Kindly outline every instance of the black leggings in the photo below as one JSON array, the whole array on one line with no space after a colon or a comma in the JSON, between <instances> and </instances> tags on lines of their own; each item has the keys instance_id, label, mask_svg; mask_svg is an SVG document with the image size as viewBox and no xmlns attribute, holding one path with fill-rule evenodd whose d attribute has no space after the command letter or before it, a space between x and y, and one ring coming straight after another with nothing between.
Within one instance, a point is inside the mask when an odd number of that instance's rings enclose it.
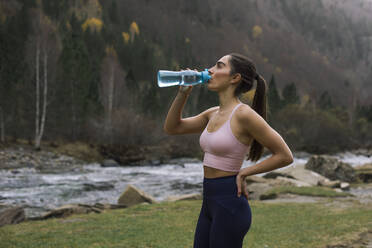
<instances>
[{"instance_id":1,"label":"black leggings","mask_svg":"<svg viewBox=\"0 0 372 248\"><path fill-rule=\"evenodd\" d=\"M242 248L243 240L251 225L251 209L247 199L242 191L240 197L237 196L237 192L236 175L213 178L203 178L203 201L195 232L193 248Z\"/></svg>"}]
</instances>

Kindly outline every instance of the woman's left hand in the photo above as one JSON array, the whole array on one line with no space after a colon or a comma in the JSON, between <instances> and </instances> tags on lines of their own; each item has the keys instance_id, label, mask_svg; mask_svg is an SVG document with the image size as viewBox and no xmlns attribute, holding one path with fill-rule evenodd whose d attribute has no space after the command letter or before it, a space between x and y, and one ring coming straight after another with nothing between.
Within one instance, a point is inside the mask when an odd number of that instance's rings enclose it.
<instances>
[{"instance_id":1,"label":"woman's left hand","mask_svg":"<svg viewBox=\"0 0 372 248\"><path fill-rule=\"evenodd\" d=\"M248 200L248 193L246 188L246 184L245 177L244 177L239 173L236 178L236 181L238 189L237 192L238 190L238 196L239 198L242 192L243 192L243 193L246 197Z\"/></svg>"}]
</instances>

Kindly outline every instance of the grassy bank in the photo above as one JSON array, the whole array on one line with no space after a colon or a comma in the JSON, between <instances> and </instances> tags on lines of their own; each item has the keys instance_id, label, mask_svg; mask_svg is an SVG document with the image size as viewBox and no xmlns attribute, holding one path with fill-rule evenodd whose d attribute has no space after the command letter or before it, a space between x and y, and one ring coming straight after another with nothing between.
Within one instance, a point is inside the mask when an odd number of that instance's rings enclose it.
<instances>
[{"instance_id":1,"label":"grassy bank","mask_svg":"<svg viewBox=\"0 0 372 248\"><path fill-rule=\"evenodd\" d=\"M0 238L2 247L32 248L51 247L119 247L138 248L152 247L167 248L192 247L194 232L202 201L197 199L190 201L166 202L149 205L137 205L129 208L112 210L100 214L74 215L64 219L51 219L43 221L29 221L14 225L10 225L0 228ZM328 208L318 203L281 203L269 204L258 201L250 201L252 212L252 226L245 238L243 247L253 248L258 247L323 247L327 244L353 239L361 232L372 228L372 211L365 206L357 205L348 209L336 209Z\"/></svg>"},{"instance_id":2,"label":"grassy bank","mask_svg":"<svg viewBox=\"0 0 372 248\"><path fill-rule=\"evenodd\" d=\"M275 187L269 190L263 194L261 195L261 199L269 199L276 198L278 194L283 194L288 193L307 196L331 197L339 197L352 196L352 194L345 192L337 192L331 188L319 186L307 186L303 187L285 186L278 186L280 187Z\"/></svg>"}]
</instances>

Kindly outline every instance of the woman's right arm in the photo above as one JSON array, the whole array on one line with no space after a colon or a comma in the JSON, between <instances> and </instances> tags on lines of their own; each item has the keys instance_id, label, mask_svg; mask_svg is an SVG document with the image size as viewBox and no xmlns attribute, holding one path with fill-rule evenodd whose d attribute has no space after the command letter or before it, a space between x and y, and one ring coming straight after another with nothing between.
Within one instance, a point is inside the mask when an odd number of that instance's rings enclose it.
<instances>
[{"instance_id":1,"label":"woman's right arm","mask_svg":"<svg viewBox=\"0 0 372 248\"><path fill-rule=\"evenodd\" d=\"M163 128L166 133L172 135L180 134L197 133L201 133L207 125L209 118L209 113L213 111L217 107L213 107L206 110L195 116L187 118L182 119L182 111L193 86L180 86L177 94L168 112Z\"/></svg>"}]
</instances>

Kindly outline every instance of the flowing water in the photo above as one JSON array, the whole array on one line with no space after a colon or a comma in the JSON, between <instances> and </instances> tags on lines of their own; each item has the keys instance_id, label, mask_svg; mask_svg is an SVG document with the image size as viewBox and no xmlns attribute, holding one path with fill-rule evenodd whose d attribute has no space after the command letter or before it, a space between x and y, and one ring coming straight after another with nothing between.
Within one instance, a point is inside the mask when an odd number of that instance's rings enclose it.
<instances>
[{"instance_id":1,"label":"flowing water","mask_svg":"<svg viewBox=\"0 0 372 248\"><path fill-rule=\"evenodd\" d=\"M149 194L153 196L156 200L161 201L171 195L178 195L202 192L203 168L201 161L194 159L180 159L168 164L142 166L118 167L102 167L96 163L88 164L76 167L70 170L39 171L34 168L18 168L14 170L0 170L0 205L24 206L27 217L39 216L46 211L53 209L66 204L77 203L93 204L98 202L105 203L117 204L117 200L126 188L129 183ZM361 165L372 161L372 158L364 156L359 156L349 153L344 153L334 156L343 161L350 163L353 167ZM305 164L311 155L302 152L302 156L294 154L294 162L289 166L295 166L298 164ZM368 194L372 195L371 191L366 191L362 189L355 189L353 193L360 194ZM249 161L244 161L243 168L254 164ZM260 162L268 157L263 157L257 162ZM262 176L267 173L261 173L256 176Z\"/></svg>"}]
</instances>

